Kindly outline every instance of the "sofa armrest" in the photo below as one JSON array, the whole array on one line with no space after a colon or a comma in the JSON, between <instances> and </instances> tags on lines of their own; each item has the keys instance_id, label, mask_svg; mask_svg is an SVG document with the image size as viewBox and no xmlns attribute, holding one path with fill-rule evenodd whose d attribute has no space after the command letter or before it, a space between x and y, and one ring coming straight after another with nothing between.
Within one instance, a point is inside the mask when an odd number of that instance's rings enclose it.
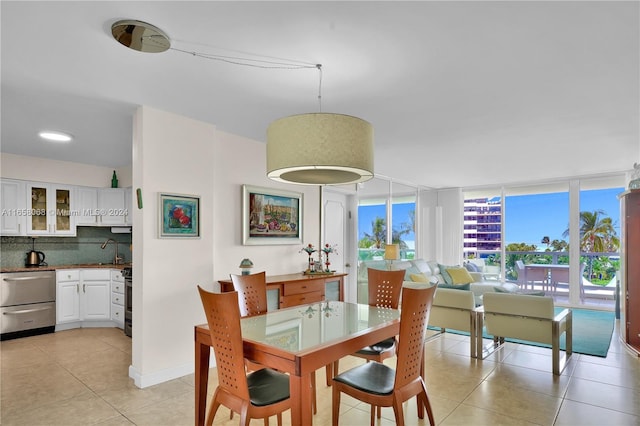
<instances>
[{"instance_id":1,"label":"sofa armrest","mask_svg":"<svg viewBox=\"0 0 640 426\"><path fill-rule=\"evenodd\" d=\"M560 335L564 332L568 333L567 334L567 340L571 340L572 330L572 311L569 309L564 309L554 317L553 322L557 324L558 330L558 335Z\"/></svg>"},{"instance_id":2,"label":"sofa armrest","mask_svg":"<svg viewBox=\"0 0 640 426\"><path fill-rule=\"evenodd\" d=\"M556 315L555 316L553 320L556 322L560 322L567 319L565 318L570 314L570 310L568 309L564 309Z\"/></svg>"},{"instance_id":3,"label":"sofa armrest","mask_svg":"<svg viewBox=\"0 0 640 426\"><path fill-rule=\"evenodd\" d=\"M482 282L483 280L483 273L479 272L469 272L469 273L473 279L473 282Z\"/></svg>"}]
</instances>

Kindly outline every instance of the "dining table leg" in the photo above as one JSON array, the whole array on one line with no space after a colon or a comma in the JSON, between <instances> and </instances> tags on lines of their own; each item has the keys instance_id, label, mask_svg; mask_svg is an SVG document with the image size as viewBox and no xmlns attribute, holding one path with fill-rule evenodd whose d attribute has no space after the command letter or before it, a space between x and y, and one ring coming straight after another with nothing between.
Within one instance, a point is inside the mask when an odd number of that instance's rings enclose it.
<instances>
[{"instance_id":1,"label":"dining table leg","mask_svg":"<svg viewBox=\"0 0 640 426\"><path fill-rule=\"evenodd\" d=\"M195 426L202 426L205 424L206 414L207 390L208 384L209 368L210 346L207 344L203 344L196 340L195 345Z\"/></svg>"},{"instance_id":2,"label":"dining table leg","mask_svg":"<svg viewBox=\"0 0 640 426\"><path fill-rule=\"evenodd\" d=\"M311 378L310 374L300 376L291 374L290 379L291 416L291 425L312 425L312 407L311 384Z\"/></svg>"}]
</instances>

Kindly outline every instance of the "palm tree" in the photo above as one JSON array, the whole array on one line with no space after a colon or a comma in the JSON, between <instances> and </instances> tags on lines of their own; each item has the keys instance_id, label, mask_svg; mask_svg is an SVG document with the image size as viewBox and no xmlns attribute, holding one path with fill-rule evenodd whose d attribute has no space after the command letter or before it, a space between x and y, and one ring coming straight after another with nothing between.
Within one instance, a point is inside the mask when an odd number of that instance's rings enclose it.
<instances>
[{"instance_id":1,"label":"palm tree","mask_svg":"<svg viewBox=\"0 0 640 426\"><path fill-rule=\"evenodd\" d=\"M550 244L552 248L552 251L557 251L555 252L562 251L568 251L568 247L569 247L568 243L564 240L560 240L554 239Z\"/></svg>"},{"instance_id":2,"label":"palm tree","mask_svg":"<svg viewBox=\"0 0 640 426\"><path fill-rule=\"evenodd\" d=\"M592 212L584 211L580 213L580 249L584 252L603 252L618 251L620 242L610 217L603 217L606 213L602 210L597 210ZM566 237L569 235L569 229L564 231L563 236Z\"/></svg>"},{"instance_id":3,"label":"palm tree","mask_svg":"<svg viewBox=\"0 0 640 426\"><path fill-rule=\"evenodd\" d=\"M541 241L542 244L546 244L547 246L546 252L547 251L549 251L549 247L551 242L549 236L543 236L542 240Z\"/></svg>"},{"instance_id":4,"label":"palm tree","mask_svg":"<svg viewBox=\"0 0 640 426\"><path fill-rule=\"evenodd\" d=\"M372 234L364 233L365 238L366 238L373 242L373 243L377 249L380 249L386 240L386 220L380 217L376 217L372 222Z\"/></svg>"},{"instance_id":5,"label":"palm tree","mask_svg":"<svg viewBox=\"0 0 640 426\"><path fill-rule=\"evenodd\" d=\"M584 211L580 213L580 250L584 252L616 252L619 248L620 242L615 230L611 217L603 217L606 213L602 210L597 210L592 212ZM589 269L588 276L591 276L593 269L593 260L589 264ZM570 233L568 228L562 235L566 237Z\"/></svg>"}]
</instances>

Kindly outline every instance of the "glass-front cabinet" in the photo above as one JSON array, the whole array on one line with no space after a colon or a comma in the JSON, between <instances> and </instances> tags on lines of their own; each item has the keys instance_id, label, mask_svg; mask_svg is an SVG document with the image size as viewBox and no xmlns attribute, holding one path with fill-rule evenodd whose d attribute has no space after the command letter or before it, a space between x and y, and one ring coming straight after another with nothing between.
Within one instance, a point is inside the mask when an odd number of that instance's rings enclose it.
<instances>
[{"instance_id":1,"label":"glass-front cabinet","mask_svg":"<svg viewBox=\"0 0 640 426\"><path fill-rule=\"evenodd\" d=\"M74 196L73 187L54 184L36 183L32 182L27 185L27 203L29 214L27 217L27 235L76 235L76 230L74 222L73 208Z\"/></svg>"}]
</instances>

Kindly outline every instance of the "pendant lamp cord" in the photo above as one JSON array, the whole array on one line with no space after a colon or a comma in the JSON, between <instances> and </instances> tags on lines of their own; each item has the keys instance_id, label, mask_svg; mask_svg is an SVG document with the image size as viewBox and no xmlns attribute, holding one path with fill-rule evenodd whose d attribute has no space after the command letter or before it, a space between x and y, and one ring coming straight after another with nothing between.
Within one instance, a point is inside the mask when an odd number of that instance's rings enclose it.
<instances>
[{"instance_id":1,"label":"pendant lamp cord","mask_svg":"<svg viewBox=\"0 0 640 426\"><path fill-rule=\"evenodd\" d=\"M318 69L319 73L319 81L318 96L319 112L322 112L322 93L321 95L322 87L322 64L316 64L316 68Z\"/></svg>"}]
</instances>

